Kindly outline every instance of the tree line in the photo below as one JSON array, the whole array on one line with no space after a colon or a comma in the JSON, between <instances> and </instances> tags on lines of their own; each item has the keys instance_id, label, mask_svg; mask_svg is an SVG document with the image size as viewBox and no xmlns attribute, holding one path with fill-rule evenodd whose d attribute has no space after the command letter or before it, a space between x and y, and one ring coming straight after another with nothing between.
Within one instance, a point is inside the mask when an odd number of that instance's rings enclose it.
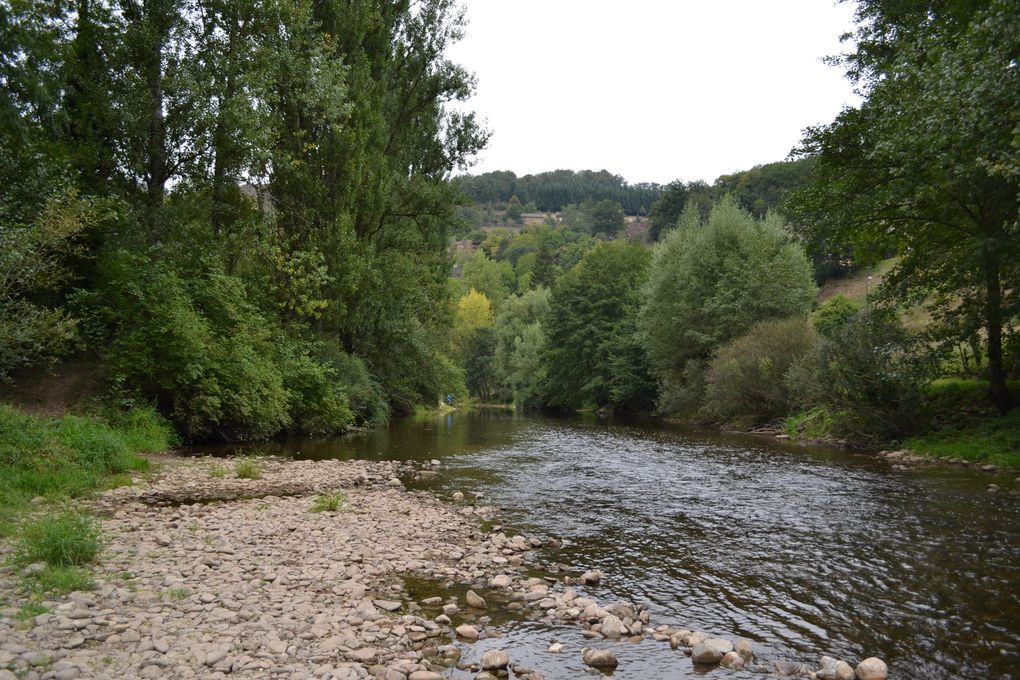
<instances>
[{"instance_id":1,"label":"tree line","mask_svg":"<svg viewBox=\"0 0 1020 680\"><path fill-rule=\"evenodd\" d=\"M462 374L449 358L448 230L459 195L447 177L485 144L488 135L471 114L447 106L471 96L474 77L443 55L463 30L463 13L451 0L78 0L0 2L0 285L0 378L69 350L90 353L108 368L111 388L121 401L152 400L187 437L252 438L289 430L332 433L358 423L376 423L463 384Z\"/></svg>"}]
</instances>

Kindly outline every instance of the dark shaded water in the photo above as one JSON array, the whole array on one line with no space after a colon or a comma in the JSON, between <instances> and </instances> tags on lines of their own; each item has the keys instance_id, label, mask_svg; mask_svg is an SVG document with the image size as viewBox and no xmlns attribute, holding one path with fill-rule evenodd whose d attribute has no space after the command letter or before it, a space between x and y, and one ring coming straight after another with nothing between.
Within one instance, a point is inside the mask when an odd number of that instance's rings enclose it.
<instances>
[{"instance_id":1,"label":"dark shaded water","mask_svg":"<svg viewBox=\"0 0 1020 680\"><path fill-rule=\"evenodd\" d=\"M601 603L623 598L649 605L654 624L668 623L728 637L747 636L763 656L815 663L823 653L855 662L864 656L877 655L889 662L893 679L1020 679L1020 497L984 491L990 481L1014 489L1013 479L953 468L925 468L897 472L873 456L823 449L776 445L768 441L663 427L613 424L597 421L537 419L497 411L395 422L389 429L349 438L322 440L295 439L261 445L263 452L310 458L354 457L444 460L443 474L429 485L441 494L479 490L503 510L500 521L523 533L563 538L564 548L546 557L578 569L601 568L609 577L596 596ZM502 624L503 639L483 641L464 655L470 660L494 643L551 678L574 677L584 672L578 657L583 641L579 629L508 620ZM685 678L703 674L667 645L648 641L638 645L618 644L619 678ZM567 643L571 653L555 656L544 651L553 638ZM719 669L711 672L732 677L750 676Z\"/></svg>"}]
</instances>

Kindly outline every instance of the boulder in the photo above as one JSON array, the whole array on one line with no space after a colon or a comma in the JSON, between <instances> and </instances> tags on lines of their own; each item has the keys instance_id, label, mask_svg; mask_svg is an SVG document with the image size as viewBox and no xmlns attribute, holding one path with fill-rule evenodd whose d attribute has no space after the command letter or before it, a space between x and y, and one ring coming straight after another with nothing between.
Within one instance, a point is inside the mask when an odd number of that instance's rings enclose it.
<instances>
[{"instance_id":1,"label":"boulder","mask_svg":"<svg viewBox=\"0 0 1020 680\"><path fill-rule=\"evenodd\" d=\"M600 631L605 638L610 639L620 639L627 632L622 621L615 615L609 613L602 621Z\"/></svg>"},{"instance_id":2,"label":"boulder","mask_svg":"<svg viewBox=\"0 0 1020 680\"><path fill-rule=\"evenodd\" d=\"M585 664L594 668L601 669L615 669L618 665L618 660L610 650L586 648L582 648L582 659Z\"/></svg>"},{"instance_id":3,"label":"boulder","mask_svg":"<svg viewBox=\"0 0 1020 680\"><path fill-rule=\"evenodd\" d=\"M817 671L816 676L820 680L853 680L855 676L853 668L843 661L826 656L821 657L821 668Z\"/></svg>"},{"instance_id":4,"label":"boulder","mask_svg":"<svg viewBox=\"0 0 1020 680\"><path fill-rule=\"evenodd\" d=\"M455 629L456 634L461 637L470 640L477 640L479 637L479 632L473 626L466 624L462 624Z\"/></svg>"},{"instance_id":5,"label":"boulder","mask_svg":"<svg viewBox=\"0 0 1020 680\"><path fill-rule=\"evenodd\" d=\"M484 599L472 590L468 590L465 597L468 606L476 609L487 610L487 605Z\"/></svg>"},{"instance_id":6,"label":"boulder","mask_svg":"<svg viewBox=\"0 0 1020 680\"><path fill-rule=\"evenodd\" d=\"M858 680L886 680L888 673L887 665L880 659L876 657L870 657L859 663L856 669L856 673Z\"/></svg>"},{"instance_id":7,"label":"boulder","mask_svg":"<svg viewBox=\"0 0 1020 680\"><path fill-rule=\"evenodd\" d=\"M737 640L734 649L744 660L746 662L753 660L753 647L751 642L746 639L742 638Z\"/></svg>"},{"instance_id":8,"label":"boulder","mask_svg":"<svg viewBox=\"0 0 1020 680\"><path fill-rule=\"evenodd\" d=\"M708 665L712 665L719 664L727 653L733 651L733 644L727 640L710 638L696 644L692 650L692 660L695 664Z\"/></svg>"},{"instance_id":9,"label":"boulder","mask_svg":"<svg viewBox=\"0 0 1020 680\"><path fill-rule=\"evenodd\" d=\"M507 653L499 649L489 649L482 655L480 663L483 670L494 671L505 669L509 664L509 658Z\"/></svg>"}]
</instances>

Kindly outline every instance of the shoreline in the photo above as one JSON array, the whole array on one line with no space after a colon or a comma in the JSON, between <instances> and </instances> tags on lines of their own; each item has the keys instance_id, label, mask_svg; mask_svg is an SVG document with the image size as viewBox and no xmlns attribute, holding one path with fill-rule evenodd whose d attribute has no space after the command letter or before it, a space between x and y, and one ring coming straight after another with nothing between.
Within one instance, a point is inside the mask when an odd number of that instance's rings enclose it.
<instances>
[{"instance_id":1,"label":"shoreline","mask_svg":"<svg viewBox=\"0 0 1020 680\"><path fill-rule=\"evenodd\" d=\"M627 651L617 643L667 643L704 669L718 664L764 672L814 672L805 664L757 659L749 641L724 639L670 625L653 626L649 611L630 602L598 603L599 571L564 577L559 573L541 574L533 551L557 545L552 540L483 532L480 525L496 516L496 508L473 505L457 492L450 503L427 491L407 490L400 480L435 476L439 462L262 460L259 480L212 475L222 459L160 456L158 471L132 485L111 489L82 505L101 518L105 548L95 572L95 589L40 603L45 610L30 617L19 616L29 600L12 568L0 573L0 680L9 680L12 669L28 680L91 678L284 678L436 680L453 666L486 680L510 665L519 680L544 680L542 669L522 668L490 650L479 660L462 661L457 643L498 636L490 625L493 612L580 628L596 649L566 649L594 668L612 668ZM346 498L338 511L310 512L317 493L340 492ZM443 582L442 595L417 600L408 579Z\"/></svg>"}]
</instances>

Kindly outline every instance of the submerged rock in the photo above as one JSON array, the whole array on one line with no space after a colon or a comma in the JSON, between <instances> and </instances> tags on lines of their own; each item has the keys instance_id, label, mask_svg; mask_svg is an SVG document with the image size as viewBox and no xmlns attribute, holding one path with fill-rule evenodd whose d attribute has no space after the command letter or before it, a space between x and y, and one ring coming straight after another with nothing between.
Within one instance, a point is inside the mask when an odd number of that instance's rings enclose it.
<instances>
[{"instance_id":1,"label":"submerged rock","mask_svg":"<svg viewBox=\"0 0 1020 680\"><path fill-rule=\"evenodd\" d=\"M595 649L586 647L582 649L582 660L585 664L594 668L603 669L613 669L617 667L619 662L616 657L611 651L603 649Z\"/></svg>"},{"instance_id":2,"label":"submerged rock","mask_svg":"<svg viewBox=\"0 0 1020 680\"><path fill-rule=\"evenodd\" d=\"M736 670L742 668L746 663L744 658L736 651L730 651L723 656L720 663L724 667Z\"/></svg>"}]
</instances>

